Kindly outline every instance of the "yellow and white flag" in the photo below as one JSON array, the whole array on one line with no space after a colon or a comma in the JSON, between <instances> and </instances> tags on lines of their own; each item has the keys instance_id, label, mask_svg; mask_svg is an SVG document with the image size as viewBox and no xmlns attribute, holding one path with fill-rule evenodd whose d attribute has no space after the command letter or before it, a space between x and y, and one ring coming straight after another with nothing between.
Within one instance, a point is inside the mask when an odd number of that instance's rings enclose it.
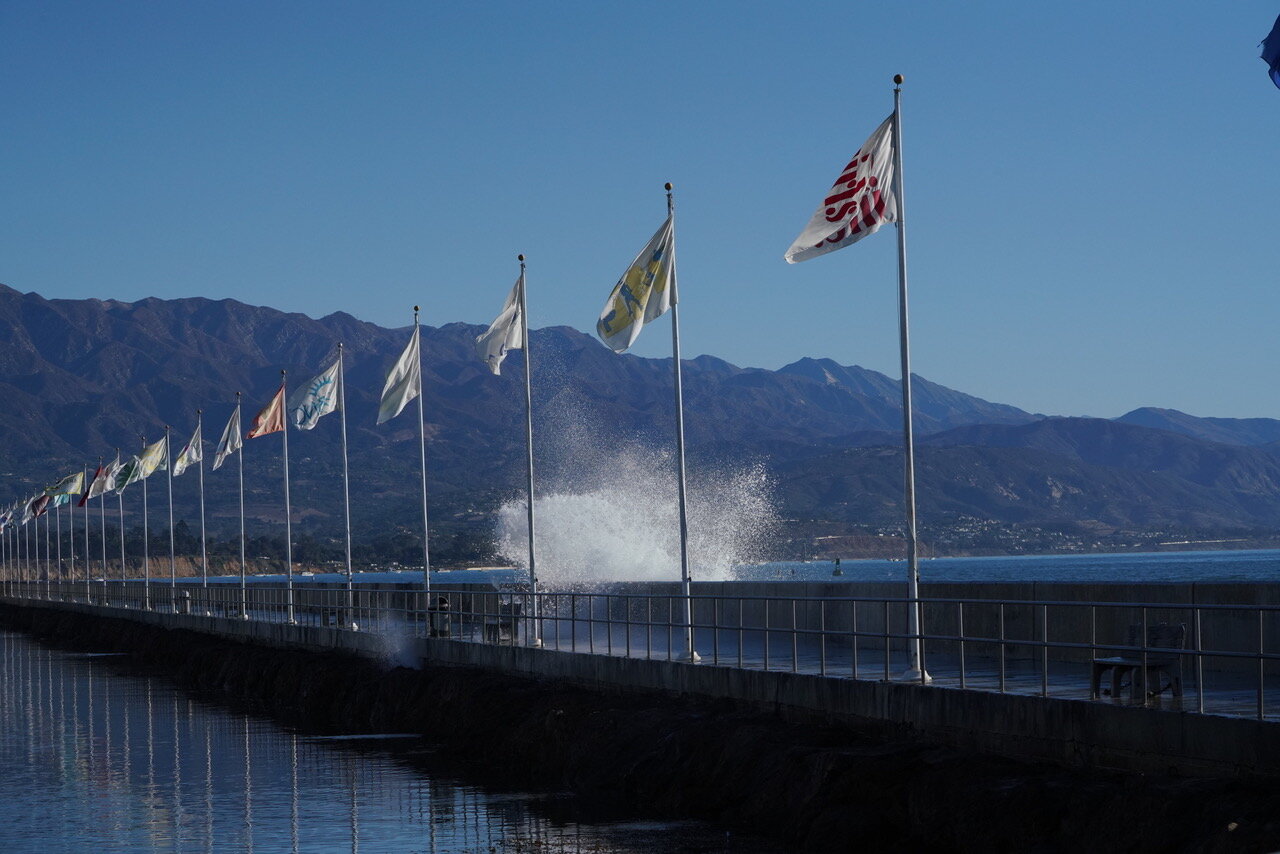
<instances>
[{"instance_id":1,"label":"yellow and white flag","mask_svg":"<svg viewBox=\"0 0 1280 854\"><path fill-rule=\"evenodd\" d=\"M597 323L597 332L602 341L616 352L624 352L634 343L643 325L662 315L676 302L674 230L673 216L669 215L647 246L634 260L624 273L611 293Z\"/></svg>"},{"instance_id":2,"label":"yellow and white flag","mask_svg":"<svg viewBox=\"0 0 1280 854\"><path fill-rule=\"evenodd\" d=\"M84 476L83 472L78 472L74 474L66 476L54 485L45 489L44 494L51 497L68 496L75 494L80 494L83 488L83 482Z\"/></svg>"},{"instance_id":3,"label":"yellow and white flag","mask_svg":"<svg viewBox=\"0 0 1280 854\"><path fill-rule=\"evenodd\" d=\"M128 482L132 483L149 477L158 470L166 470L168 465L168 446L167 437L145 447L138 460L135 472L130 477Z\"/></svg>"}]
</instances>

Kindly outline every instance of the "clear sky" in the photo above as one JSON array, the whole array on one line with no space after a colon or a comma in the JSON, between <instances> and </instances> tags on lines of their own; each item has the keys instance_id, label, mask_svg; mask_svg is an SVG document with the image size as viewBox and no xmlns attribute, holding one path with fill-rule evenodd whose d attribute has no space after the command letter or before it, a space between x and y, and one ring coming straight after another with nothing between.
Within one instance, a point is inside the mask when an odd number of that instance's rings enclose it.
<instances>
[{"instance_id":1,"label":"clear sky","mask_svg":"<svg viewBox=\"0 0 1280 854\"><path fill-rule=\"evenodd\" d=\"M515 277L517 252L529 255L530 323L591 329L612 285L664 216L663 181L676 183L684 355L712 354L741 365L775 368L807 354L898 374L895 241L891 228L839 252L789 267L781 258L848 157L892 108L891 75L903 73L906 174L914 370L971 394L1045 413L1111 416L1148 404L1204 415L1280 417L1280 235L1280 94L1257 55L1280 2L925 2L821 4L746 2L613 3L27 2L0 0L0 283L53 298L227 297L320 316L340 309L382 325L406 325L417 301L427 323L490 321ZM635 353L668 355L670 338L665 319L641 335Z\"/></svg>"}]
</instances>

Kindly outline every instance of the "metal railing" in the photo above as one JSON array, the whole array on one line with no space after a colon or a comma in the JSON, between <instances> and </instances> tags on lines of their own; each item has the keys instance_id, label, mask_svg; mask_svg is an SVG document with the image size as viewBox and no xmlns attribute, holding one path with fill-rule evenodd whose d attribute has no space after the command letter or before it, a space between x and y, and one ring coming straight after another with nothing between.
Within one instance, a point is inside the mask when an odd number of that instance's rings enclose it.
<instances>
[{"instance_id":1,"label":"metal railing","mask_svg":"<svg viewBox=\"0 0 1280 854\"><path fill-rule=\"evenodd\" d=\"M918 640L924 651L921 679L940 687L1152 705L1185 711L1273 719L1280 715L1275 698L1280 695L1280 606L1143 602L1000 600L980 598L908 599L852 596L827 597L694 594L691 598L694 645L703 664L866 680L898 681L909 668L908 647ZM411 585L384 586L317 583L247 585L97 580L4 582L3 594L15 599L81 602L115 608L285 622L412 637L436 637L460 642L541 646L549 650L667 660L684 658L685 598L677 592L577 591L532 593L518 586L468 585L434 586L430 592ZM911 607L920 608L922 632L909 632ZM1104 671L1112 676L1109 690L1100 683ZM1176 644L1153 642L1156 637L1177 638Z\"/></svg>"}]
</instances>

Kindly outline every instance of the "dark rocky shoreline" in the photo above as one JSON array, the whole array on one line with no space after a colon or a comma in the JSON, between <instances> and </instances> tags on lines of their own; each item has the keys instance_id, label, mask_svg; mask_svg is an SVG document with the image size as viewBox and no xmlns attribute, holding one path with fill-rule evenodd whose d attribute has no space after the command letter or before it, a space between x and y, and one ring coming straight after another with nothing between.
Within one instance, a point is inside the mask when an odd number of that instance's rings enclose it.
<instances>
[{"instance_id":1,"label":"dark rocky shoreline","mask_svg":"<svg viewBox=\"0 0 1280 854\"><path fill-rule=\"evenodd\" d=\"M129 621L47 610L2 606L0 622L59 646L128 653L135 661L159 669L187 688L257 709L301 730L336 732L419 732L438 740L443 754L459 757L497 781L543 791L569 790L602 807L657 818L710 820L741 832L766 836L788 851L1273 851L1280 847L1280 783L1156 777L1070 769L998 758L887 735L878 728L836 724L686 697L599 691L482 671L435 667L418 670L347 655L280 650L229 642L198 633L162 630Z\"/></svg>"}]
</instances>

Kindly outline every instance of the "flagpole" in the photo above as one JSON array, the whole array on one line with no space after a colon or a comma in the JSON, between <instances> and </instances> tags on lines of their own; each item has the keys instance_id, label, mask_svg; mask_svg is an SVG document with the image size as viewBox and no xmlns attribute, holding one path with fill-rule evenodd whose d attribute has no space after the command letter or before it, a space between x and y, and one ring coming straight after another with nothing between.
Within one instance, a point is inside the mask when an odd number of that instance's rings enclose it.
<instances>
[{"instance_id":1,"label":"flagpole","mask_svg":"<svg viewBox=\"0 0 1280 854\"><path fill-rule=\"evenodd\" d=\"M424 532L423 545L424 563L423 568L424 588L425 594L430 594L429 526L428 517L427 492L426 447L424 405L423 399L425 395L425 382L421 381L422 373L422 342L419 321L419 306L414 305L414 313L415 335L417 336L420 380L419 392L417 396L420 426L422 488Z\"/></svg>"},{"instance_id":2,"label":"flagpole","mask_svg":"<svg viewBox=\"0 0 1280 854\"><path fill-rule=\"evenodd\" d=\"M683 660L694 663L701 659L694 647L694 639L690 573L688 555L687 498L682 386L682 376L678 314L678 289L675 256L675 231L672 183L666 184L668 214L672 219L671 314L672 328L674 389L675 394L679 513L680 550L682 593L684 599L685 647L682 656Z\"/></svg>"},{"instance_id":3,"label":"flagpole","mask_svg":"<svg viewBox=\"0 0 1280 854\"><path fill-rule=\"evenodd\" d=\"M345 368L343 343L338 343L338 383L343 465L343 487L345 518L346 605L346 618L344 622L349 629L355 630L357 626L354 617L354 600L351 523L347 430L345 406Z\"/></svg>"},{"instance_id":4,"label":"flagpole","mask_svg":"<svg viewBox=\"0 0 1280 854\"><path fill-rule=\"evenodd\" d=\"M931 681L922 658L921 622L922 610L919 591L918 542L915 496L914 450L908 312L908 292L904 185L901 118L901 93L902 75L895 75L893 126L894 174L894 190L897 206L897 219L899 282L899 321L902 382L904 450L904 500L906 516L908 555L909 640L909 667L902 677L903 681L918 681L925 684Z\"/></svg>"},{"instance_id":5,"label":"flagpole","mask_svg":"<svg viewBox=\"0 0 1280 854\"><path fill-rule=\"evenodd\" d=\"M45 522L45 581L46 599L52 599L52 594L51 587L53 571L51 540L51 529L50 514L47 503L44 514Z\"/></svg>"},{"instance_id":6,"label":"flagpole","mask_svg":"<svg viewBox=\"0 0 1280 854\"><path fill-rule=\"evenodd\" d=\"M170 542L171 608L176 609L176 570L175 537L173 514L172 480L173 474L173 460L171 452L171 425L165 425L165 451L167 478L169 535Z\"/></svg>"},{"instance_id":7,"label":"flagpole","mask_svg":"<svg viewBox=\"0 0 1280 854\"><path fill-rule=\"evenodd\" d=\"M245 527L243 448L242 442L237 455L238 465L240 540L240 582L241 604L241 618L247 620L247 573ZM236 421L237 431L242 427L241 415L242 393L238 391L236 395L237 399L236 410Z\"/></svg>"},{"instance_id":8,"label":"flagpole","mask_svg":"<svg viewBox=\"0 0 1280 854\"><path fill-rule=\"evenodd\" d=\"M104 491L99 494L100 504L101 532L102 540L101 544L102 548L102 567L103 597L102 604L106 606L108 598L108 587L107 583L108 571L108 566L106 532L106 511L105 507L106 493Z\"/></svg>"},{"instance_id":9,"label":"flagpole","mask_svg":"<svg viewBox=\"0 0 1280 854\"><path fill-rule=\"evenodd\" d=\"M539 618L540 610L535 555L535 507L531 378L531 363L527 308L525 256L521 253L518 257L520 265L519 294L525 380L527 489L528 531L528 544L533 638L528 642L533 646L542 646Z\"/></svg>"},{"instance_id":10,"label":"flagpole","mask_svg":"<svg viewBox=\"0 0 1280 854\"><path fill-rule=\"evenodd\" d=\"M283 440L283 461L286 537L287 601L287 622L291 624L295 623L293 573L291 542L291 511L289 485L288 420L284 413L281 413L283 424L282 432ZM281 370L282 383L281 388L281 401L287 400L286 383L286 370Z\"/></svg>"},{"instance_id":11,"label":"flagpole","mask_svg":"<svg viewBox=\"0 0 1280 854\"><path fill-rule=\"evenodd\" d=\"M125 536L122 491L117 491L120 535L121 577L122 585L121 592L124 607L128 607L127 603L127 599L123 599L126 589L126 583L127 579L126 570L126 559ZM117 448L117 458L119 458L121 449Z\"/></svg>"},{"instance_id":12,"label":"flagpole","mask_svg":"<svg viewBox=\"0 0 1280 854\"><path fill-rule=\"evenodd\" d=\"M84 509L84 546L85 544L83 567L86 592L86 603L91 603L90 556L90 513L87 494L89 489L89 484L87 478L87 466L82 473L83 478L82 487L85 496Z\"/></svg>"},{"instance_id":13,"label":"flagpole","mask_svg":"<svg viewBox=\"0 0 1280 854\"><path fill-rule=\"evenodd\" d=\"M56 535L55 539L56 567L60 584L63 579L63 567L61 551L61 504L56 504L54 508L55 524ZM52 579L52 570L50 576L50 583ZM57 501L57 495L52 500Z\"/></svg>"},{"instance_id":14,"label":"flagpole","mask_svg":"<svg viewBox=\"0 0 1280 854\"><path fill-rule=\"evenodd\" d=\"M208 567L207 550L203 460L202 409L197 409L197 429L196 433L198 444L198 470L201 548L202 585L207 588L208 584ZM207 614L208 600L206 591L205 597L206 611Z\"/></svg>"},{"instance_id":15,"label":"flagpole","mask_svg":"<svg viewBox=\"0 0 1280 854\"><path fill-rule=\"evenodd\" d=\"M143 606L144 610L150 610L149 545L148 500L147 480L148 476L144 475L142 479L143 497L144 559L143 563L144 571L144 587ZM143 436L143 447L145 453L146 441ZM140 457L139 468L144 465Z\"/></svg>"}]
</instances>

